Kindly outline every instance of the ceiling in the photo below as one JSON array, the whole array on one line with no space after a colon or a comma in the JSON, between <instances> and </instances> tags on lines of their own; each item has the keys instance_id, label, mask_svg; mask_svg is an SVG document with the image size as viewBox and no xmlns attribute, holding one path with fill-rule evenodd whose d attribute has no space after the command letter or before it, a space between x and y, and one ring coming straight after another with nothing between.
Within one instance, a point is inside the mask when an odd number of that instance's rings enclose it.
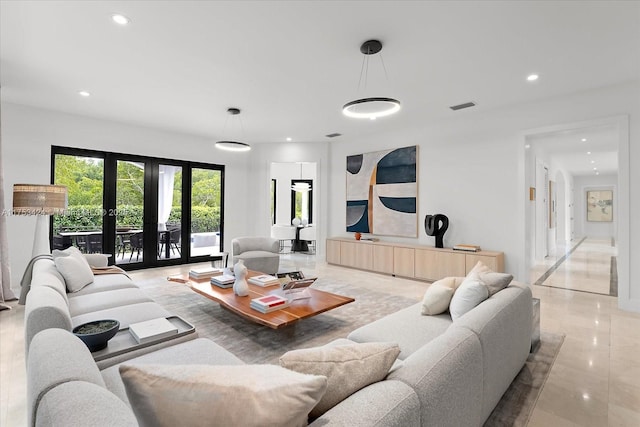
<instances>
[{"instance_id":1,"label":"ceiling","mask_svg":"<svg viewBox=\"0 0 640 427\"><path fill-rule=\"evenodd\" d=\"M324 141L330 132L361 136L581 91L636 80L640 74L640 2L590 1L545 2L335 1L255 1L1 1L0 12L0 79L3 101L22 104L219 139L240 138L251 143L294 141ZM361 96L390 96L402 101L401 113L374 121L351 120L340 113L342 104ZM371 58L366 90L357 90L363 56L359 51L360 44L371 37L381 39L388 79L384 75L378 56ZM242 129L226 116L227 107L241 107ZM454 112L447 107L469 101L477 102L476 108ZM115 12L129 17L130 25L120 27L110 20ZM541 77L532 84L525 80L533 72ZM78 96L80 90L90 91L91 97Z\"/></svg>"}]
</instances>

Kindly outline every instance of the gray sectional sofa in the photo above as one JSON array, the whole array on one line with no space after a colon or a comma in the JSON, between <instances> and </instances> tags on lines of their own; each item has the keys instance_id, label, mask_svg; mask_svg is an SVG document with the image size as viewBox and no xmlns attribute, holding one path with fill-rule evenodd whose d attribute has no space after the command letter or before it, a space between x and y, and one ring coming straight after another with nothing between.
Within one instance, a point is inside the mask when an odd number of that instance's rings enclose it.
<instances>
[{"instance_id":1,"label":"gray sectional sofa","mask_svg":"<svg viewBox=\"0 0 640 427\"><path fill-rule=\"evenodd\" d=\"M531 344L532 295L528 286L513 282L510 286L492 296L453 322L448 313L436 316L421 316L421 302L355 330L348 337L326 344L332 346L357 342L394 342L400 345L401 354L385 379L362 388L311 422L311 426L481 426L524 364ZM63 318L65 327L29 332L31 342L27 362L29 425L51 425L138 426L118 370L120 363L101 369L95 363L86 347L68 331L70 321L87 313L71 315L71 320L51 309L46 309L49 314ZM150 352L127 360L127 364L161 364L236 365L244 363L225 349L206 339L195 339ZM146 304L132 298L132 304ZM34 316L32 308L26 316Z\"/></svg>"}]
</instances>

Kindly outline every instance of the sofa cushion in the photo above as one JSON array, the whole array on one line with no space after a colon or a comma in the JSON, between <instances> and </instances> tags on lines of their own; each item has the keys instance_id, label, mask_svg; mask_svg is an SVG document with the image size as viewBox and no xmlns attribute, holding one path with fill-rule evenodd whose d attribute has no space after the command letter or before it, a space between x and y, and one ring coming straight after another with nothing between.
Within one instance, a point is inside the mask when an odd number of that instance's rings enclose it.
<instances>
[{"instance_id":1,"label":"sofa cushion","mask_svg":"<svg viewBox=\"0 0 640 427\"><path fill-rule=\"evenodd\" d=\"M72 317L83 314L126 305L154 301L141 290L136 288L129 288L127 289L120 289L102 292L83 295L71 298L69 298L69 311Z\"/></svg>"},{"instance_id":2,"label":"sofa cushion","mask_svg":"<svg viewBox=\"0 0 640 427\"><path fill-rule=\"evenodd\" d=\"M68 291L71 292L76 292L94 281L93 274L87 261L77 248L73 247L63 250L54 250L52 253L53 259L57 269L63 277Z\"/></svg>"},{"instance_id":3,"label":"sofa cushion","mask_svg":"<svg viewBox=\"0 0 640 427\"><path fill-rule=\"evenodd\" d=\"M454 321L469 311L488 298L489 292L487 288L483 283L478 276L478 273L471 272L455 292L451 300L449 308L452 320Z\"/></svg>"},{"instance_id":4,"label":"sofa cushion","mask_svg":"<svg viewBox=\"0 0 640 427\"><path fill-rule=\"evenodd\" d=\"M220 366L202 365L140 365L122 364L119 369L132 407L140 426L168 427L181 426L187 427L212 425L212 421L221 426L306 426L309 411L315 406L325 392L327 385L327 377L301 374L275 365Z\"/></svg>"},{"instance_id":5,"label":"sofa cushion","mask_svg":"<svg viewBox=\"0 0 640 427\"><path fill-rule=\"evenodd\" d=\"M350 333L347 338L356 342L398 342L401 352L398 358L402 360L433 339L445 332L452 322L451 318L448 313L432 316L421 316L422 301L413 305L363 326Z\"/></svg>"},{"instance_id":6,"label":"sofa cushion","mask_svg":"<svg viewBox=\"0 0 640 427\"><path fill-rule=\"evenodd\" d=\"M94 277L94 281L90 285L85 287L78 291L68 295L69 299L80 295L85 295L98 292L101 292L119 289L138 288L138 287L126 274L96 274Z\"/></svg>"},{"instance_id":7,"label":"sofa cushion","mask_svg":"<svg viewBox=\"0 0 640 427\"><path fill-rule=\"evenodd\" d=\"M393 343L353 343L344 345L319 347L293 350L286 353L278 360L281 366L301 373L325 376L328 381L326 392L320 401L313 409L310 414L313 418L319 416L355 392L370 384L383 380L400 352L398 345Z\"/></svg>"},{"instance_id":8,"label":"sofa cushion","mask_svg":"<svg viewBox=\"0 0 640 427\"><path fill-rule=\"evenodd\" d=\"M32 273L32 279L30 285L30 289L35 289L36 287L47 286L58 292L65 301L65 305L68 299L66 286L64 280L64 279L56 267L53 259L39 259L34 263Z\"/></svg>"},{"instance_id":9,"label":"sofa cushion","mask_svg":"<svg viewBox=\"0 0 640 427\"><path fill-rule=\"evenodd\" d=\"M119 321L121 330L129 327L130 324L163 317L171 317L171 313L155 302L144 302L140 303L132 304L100 310L75 316L71 319L73 327L92 321L106 319L114 319Z\"/></svg>"}]
</instances>

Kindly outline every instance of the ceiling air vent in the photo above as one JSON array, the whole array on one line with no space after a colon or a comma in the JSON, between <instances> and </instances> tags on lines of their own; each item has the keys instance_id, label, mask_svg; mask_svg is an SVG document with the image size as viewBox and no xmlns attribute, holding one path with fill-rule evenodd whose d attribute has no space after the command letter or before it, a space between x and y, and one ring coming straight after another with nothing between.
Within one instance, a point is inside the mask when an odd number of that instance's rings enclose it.
<instances>
[{"instance_id":1,"label":"ceiling air vent","mask_svg":"<svg viewBox=\"0 0 640 427\"><path fill-rule=\"evenodd\" d=\"M461 104L448 107L454 111L467 108L472 107L476 105L474 102L469 102Z\"/></svg>"},{"instance_id":2,"label":"ceiling air vent","mask_svg":"<svg viewBox=\"0 0 640 427\"><path fill-rule=\"evenodd\" d=\"M327 138L333 138L343 135L339 133L333 133L325 135Z\"/></svg>"}]
</instances>

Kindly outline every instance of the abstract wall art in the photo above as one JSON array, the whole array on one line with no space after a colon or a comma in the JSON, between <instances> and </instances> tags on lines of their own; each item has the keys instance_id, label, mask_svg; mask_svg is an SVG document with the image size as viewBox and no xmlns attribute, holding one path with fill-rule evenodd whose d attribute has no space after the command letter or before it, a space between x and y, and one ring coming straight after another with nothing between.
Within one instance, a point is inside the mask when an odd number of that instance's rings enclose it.
<instances>
[{"instance_id":1,"label":"abstract wall art","mask_svg":"<svg viewBox=\"0 0 640 427\"><path fill-rule=\"evenodd\" d=\"M604 222L609 222L613 221L613 191L609 190L602 190L598 191L587 191L587 221Z\"/></svg>"},{"instance_id":2,"label":"abstract wall art","mask_svg":"<svg viewBox=\"0 0 640 427\"><path fill-rule=\"evenodd\" d=\"M417 146L401 148L347 156L346 163L346 231L384 235L408 237L417 237L418 230L417 211Z\"/></svg>"}]
</instances>

